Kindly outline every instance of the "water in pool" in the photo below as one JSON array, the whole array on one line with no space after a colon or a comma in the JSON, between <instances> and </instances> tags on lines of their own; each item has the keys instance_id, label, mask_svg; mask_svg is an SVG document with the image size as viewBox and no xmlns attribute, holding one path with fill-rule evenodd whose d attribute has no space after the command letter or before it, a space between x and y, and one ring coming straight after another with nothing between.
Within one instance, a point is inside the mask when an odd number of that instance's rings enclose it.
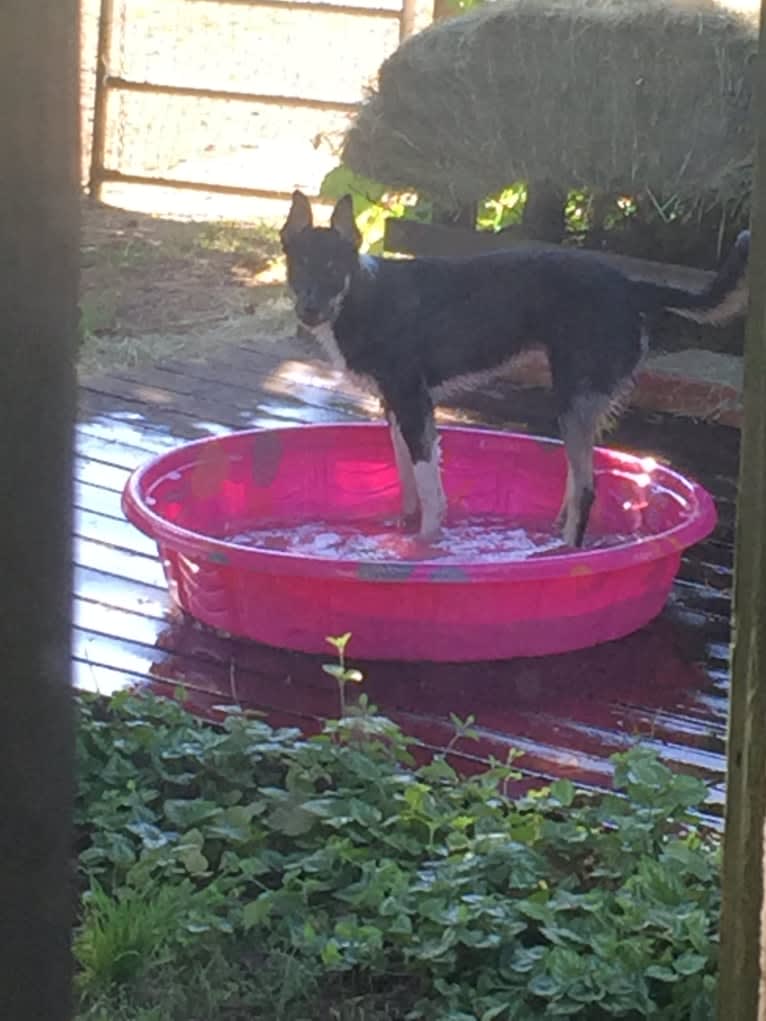
<instances>
[{"instance_id":1,"label":"water in pool","mask_svg":"<svg viewBox=\"0 0 766 1021\"><path fill-rule=\"evenodd\" d=\"M560 536L550 525L546 528L516 526L501 516L479 515L455 520L446 524L439 539L429 544L422 544L413 533L407 533L391 521L366 521L344 522L314 521L293 525L284 524L246 530L227 536L227 541L240 545L322 559L366 561L412 561L423 560L484 562L517 561L568 550ZM589 548L617 545L627 540L625 535L609 535L587 542Z\"/></svg>"}]
</instances>

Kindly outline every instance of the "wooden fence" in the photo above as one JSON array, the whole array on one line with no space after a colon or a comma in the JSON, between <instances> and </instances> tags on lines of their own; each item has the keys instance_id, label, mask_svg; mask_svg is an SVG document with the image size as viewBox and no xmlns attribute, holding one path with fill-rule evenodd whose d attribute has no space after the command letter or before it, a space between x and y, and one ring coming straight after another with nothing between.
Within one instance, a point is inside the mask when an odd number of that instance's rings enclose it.
<instances>
[{"instance_id":1,"label":"wooden fence","mask_svg":"<svg viewBox=\"0 0 766 1021\"><path fill-rule=\"evenodd\" d=\"M91 195L100 199L105 184L140 185L266 199L284 199L297 185L314 194L324 172L333 164L333 148L383 59L416 28L419 0L359 0L351 3L287 0L100 0L96 69L91 121L88 184Z\"/></svg>"}]
</instances>

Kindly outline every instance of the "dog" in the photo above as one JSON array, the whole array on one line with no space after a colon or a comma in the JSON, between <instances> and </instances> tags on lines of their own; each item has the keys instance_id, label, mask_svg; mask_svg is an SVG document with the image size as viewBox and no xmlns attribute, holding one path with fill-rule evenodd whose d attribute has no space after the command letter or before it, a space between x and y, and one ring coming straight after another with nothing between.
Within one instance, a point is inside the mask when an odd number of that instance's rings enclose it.
<instances>
[{"instance_id":1,"label":"dog","mask_svg":"<svg viewBox=\"0 0 766 1021\"><path fill-rule=\"evenodd\" d=\"M631 389L639 362L648 347L651 322L664 309L701 322L722 323L745 311L748 298L746 275L750 233L744 230L712 283L703 292L632 280L596 253L518 245L506 250L465 257L390 259L360 254L361 236L355 223L350 195L337 201L328 228L314 227L310 201L297 190L280 235L297 318L336 366L366 380L379 395L388 421L401 488L403 521L419 527L419 538L428 544L438 536L446 511L433 406L449 386L477 384L507 367L522 352L541 346L548 354L557 415L568 463L566 487L557 523L568 546L582 546L594 498L593 448L602 430L618 414Z\"/></svg>"}]
</instances>

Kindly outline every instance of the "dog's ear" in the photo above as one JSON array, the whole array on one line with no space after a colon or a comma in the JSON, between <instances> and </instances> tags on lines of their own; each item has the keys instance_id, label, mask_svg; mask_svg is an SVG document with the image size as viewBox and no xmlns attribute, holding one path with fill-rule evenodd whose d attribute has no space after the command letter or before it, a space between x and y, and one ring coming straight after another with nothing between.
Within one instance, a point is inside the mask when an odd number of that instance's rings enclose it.
<instances>
[{"instance_id":1,"label":"dog's ear","mask_svg":"<svg viewBox=\"0 0 766 1021\"><path fill-rule=\"evenodd\" d=\"M304 230L313 226L313 216L310 202L302 192L297 190L293 193L291 207L286 221L279 234L284 245Z\"/></svg>"},{"instance_id":2,"label":"dog's ear","mask_svg":"<svg viewBox=\"0 0 766 1021\"><path fill-rule=\"evenodd\" d=\"M331 227L346 240L350 241L356 249L361 245L362 237L356 226L354 218L352 196L347 194L340 199L337 203L331 217Z\"/></svg>"}]
</instances>

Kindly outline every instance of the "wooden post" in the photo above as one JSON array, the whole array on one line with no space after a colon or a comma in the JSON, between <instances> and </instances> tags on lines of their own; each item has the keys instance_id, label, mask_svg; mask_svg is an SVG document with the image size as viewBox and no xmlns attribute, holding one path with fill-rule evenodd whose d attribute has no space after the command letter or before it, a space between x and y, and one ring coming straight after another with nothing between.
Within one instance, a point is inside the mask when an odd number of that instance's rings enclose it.
<instances>
[{"instance_id":1,"label":"wooden post","mask_svg":"<svg viewBox=\"0 0 766 1021\"><path fill-rule=\"evenodd\" d=\"M100 202L106 153L108 101L111 47L112 43L114 11L114 0L101 0L99 18L93 120L88 193L96 200Z\"/></svg>"},{"instance_id":2,"label":"wooden post","mask_svg":"<svg viewBox=\"0 0 766 1021\"><path fill-rule=\"evenodd\" d=\"M724 852L718 1021L755 1021L758 1017L763 869L763 836L766 817L766 4L762 5L761 30L755 111L757 136L756 173L752 203L752 240L750 262L750 312L747 326L744 372L744 422L742 432L735 569L733 660L728 742L726 821Z\"/></svg>"},{"instance_id":3,"label":"wooden post","mask_svg":"<svg viewBox=\"0 0 766 1021\"><path fill-rule=\"evenodd\" d=\"M73 351L77 328L79 160L78 145L78 0L5 0L0 7L0 196L0 584L0 948L0 1017L5 1021L63 1021L70 1016L70 931L74 907L71 818L73 760L70 691L71 453L74 392Z\"/></svg>"},{"instance_id":4,"label":"wooden post","mask_svg":"<svg viewBox=\"0 0 766 1021\"><path fill-rule=\"evenodd\" d=\"M410 36L415 33L417 14L417 0L402 0L402 4L400 20L400 30L399 37L401 42Z\"/></svg>"}]
</instances>

